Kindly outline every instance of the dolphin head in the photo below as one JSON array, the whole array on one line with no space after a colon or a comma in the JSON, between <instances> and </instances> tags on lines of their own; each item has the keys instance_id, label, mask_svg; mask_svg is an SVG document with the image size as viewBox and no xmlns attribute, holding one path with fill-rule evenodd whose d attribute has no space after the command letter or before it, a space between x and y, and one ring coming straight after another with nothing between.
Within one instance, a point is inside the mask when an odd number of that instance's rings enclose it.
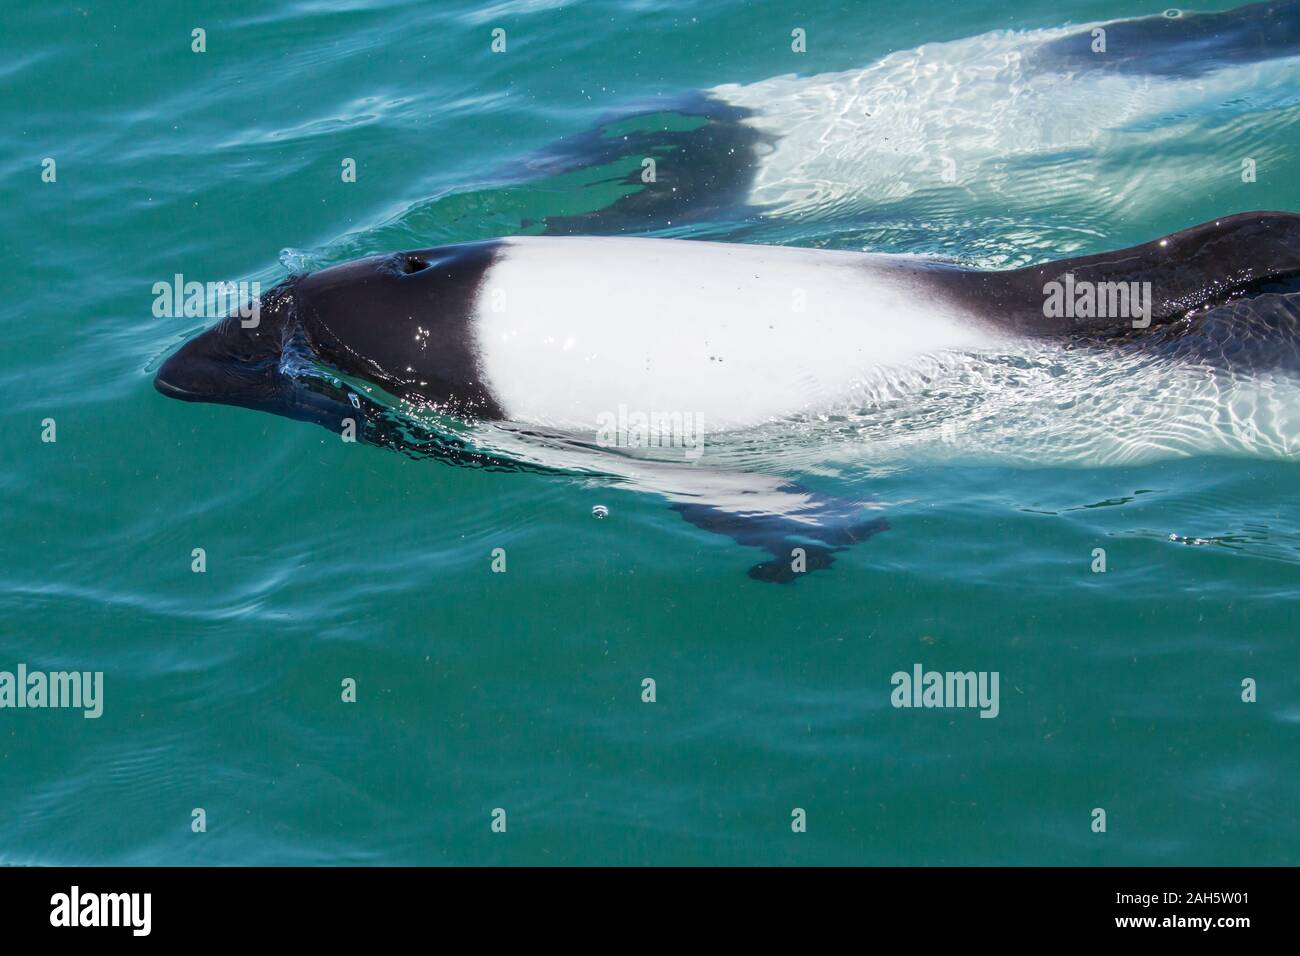
<instances>
[{"instance_id":1,"label":"dolphin head","mask_svg":"<svg viewBox=\"0 0 1300 956\"><path fill-rule=\"evenodd\" d=\"M154 384L161 394L188 401L235 405L318 422L337 429L342 418L353 415L359 399L333 378L349 376L370 382L398 400L470 418L500 418L500 411L481 378L471 319L484 277L496 258L498 243L478 242L367 257L286 279L263 296L251 318L231 314L178 349L158 370ZM332 374L312 374L309 366Z\"/></svg>"},{"instance_id":2,"label":"dolphin head","mask_svg":"<svg viewBox=\"0 0 1300 956\"><path fill-rule=\"evenodd\" d=\"M155 375L154 386L162 395L186 401L233 405L318 423L337 431L349 417L356 418L358 406L348 398L346 389L321 377L308 378L293 373L291 358L303 350L297 287L299 277L291 277L264 294L251 316L231 314L185 344L165 361Z\"/></svg>"},{"instance_id":3,"label":"dolphin head","mask_svg":"<svg viewBox=\"0 0 1300 956\"><path fill-rule=\"evenodd\" d=\"M280 365L283 355L289 315L292 310L293 280L288 280L268 292L248 317L233 313L186 343L165 361L156 374L153 384L161 394L186 401L230 404L261 408L274 402L282 388Z\"/></svg>"}]
</instances>

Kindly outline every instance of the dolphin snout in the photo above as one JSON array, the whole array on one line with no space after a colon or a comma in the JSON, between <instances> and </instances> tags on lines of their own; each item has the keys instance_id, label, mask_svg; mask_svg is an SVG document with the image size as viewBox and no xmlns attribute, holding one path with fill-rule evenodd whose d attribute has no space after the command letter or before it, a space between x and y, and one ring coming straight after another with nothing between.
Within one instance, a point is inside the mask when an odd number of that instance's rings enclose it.
<instances>
[{"instance_id":1,"label":"dolphin snout","mask_svg":"<svg viewBox=\"0 0 1300 956\"><path fill-rule=\"evenodd\" d=\"M188 401L243 404L264 399L279 388L279 366L282 350L279 333L264 322L255 327L244 327L238 315L226 318L187 342L163 363L154 376L154 386L162 395Z\"/></svg>"}]
</instances>

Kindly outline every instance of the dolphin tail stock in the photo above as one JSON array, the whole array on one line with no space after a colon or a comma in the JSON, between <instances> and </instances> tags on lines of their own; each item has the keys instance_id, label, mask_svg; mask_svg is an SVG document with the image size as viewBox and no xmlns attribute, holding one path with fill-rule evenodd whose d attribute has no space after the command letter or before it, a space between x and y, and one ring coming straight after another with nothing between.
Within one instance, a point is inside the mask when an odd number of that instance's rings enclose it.
<instances>
[{"instance_id":1,"label":"dolphin tail stock","mask_svg":"<svg viewBox=\"0 0 1300 956\"><path fill-rule=\"evenodd\" d=\"M1233 215L1206 222L1145 243L1114 251L1053 261L1016 270L996 271L941 269L935 275L956 299L1014 332L1034 336L1111 336L1173 323L1232 301L1260 294L1271 286L1300 276L1300 214L1261 211ZM1082 306L1075 308L1075 292Z\"/></svg>"},{"instance_id":2,"label":"dolphin tail stock","mask_svg":"<svg viewBox=\"0 0 1300 956\"><path fill-rule=\"evenodd\" d=\"M1104 41L1099 48L1096 28L1081 29L1046 44L1032 55L1041 64L1060 70L1099 69L1175 77L1197 77L1221 67L1285 57L1300 53L1300 3L1295 0L1266 0L1218 12L1183 12L1176 9L1152 16L1111 21L1103 24Z\"/></svg>"}]
</instances>

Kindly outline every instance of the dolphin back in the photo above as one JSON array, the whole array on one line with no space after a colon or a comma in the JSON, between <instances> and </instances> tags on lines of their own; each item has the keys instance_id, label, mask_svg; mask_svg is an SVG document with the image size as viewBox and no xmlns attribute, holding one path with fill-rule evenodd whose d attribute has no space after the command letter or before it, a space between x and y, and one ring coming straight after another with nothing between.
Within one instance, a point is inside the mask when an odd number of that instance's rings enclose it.
<instances>
[{"instance_id":1,"label":"dolphin back","mask_svg":"<svg viewBox=\"0 0 1300 956\"><path fill-rule=\"evenodd\" d=\"M1213 13L1170 11L1160 15L1114 21L1070 34L1042 46L1032 56L1039 68L1063 72L1096 69L1174 77L1196 77L1231 64L1258 62L1300 54L1300 2L1296 0L1273 0Z\"/></svg>"},{"instance_id":2,"label":"dolphin back","mask_svg":"<svg viewBox=\"0 0 1300 956\"><path fill-rule=\"evenodd\" d=\"M1211 308L1268 291L1271 286L1300 276L1300 215L1283 212L1252 212L1216 219L1149 242L1110 252L1064 259L1015 270L981 271L948 268L935 271L938 284L970 311L1016 333L1028 335L1115 335L1169 324Z\"/></svg>"}]
</instances>

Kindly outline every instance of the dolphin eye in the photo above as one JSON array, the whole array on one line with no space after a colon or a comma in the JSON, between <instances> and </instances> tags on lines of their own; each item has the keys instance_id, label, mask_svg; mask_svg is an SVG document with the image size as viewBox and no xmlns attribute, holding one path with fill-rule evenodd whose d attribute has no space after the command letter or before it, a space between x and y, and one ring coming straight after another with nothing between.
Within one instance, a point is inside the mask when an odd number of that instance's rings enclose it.
<instances>
[{"instance_id":1,"label":"dolphin eye","mask_svg":"<svg viewBox=\"0 0 1300 956\"><path fill-rule=\"evenodd\" d=\"M430 264L426 259L414 254L408 254L403 256L399 266L401 273L407 275L413 274L429 268Z\"/></svg>"}]
</instances>

